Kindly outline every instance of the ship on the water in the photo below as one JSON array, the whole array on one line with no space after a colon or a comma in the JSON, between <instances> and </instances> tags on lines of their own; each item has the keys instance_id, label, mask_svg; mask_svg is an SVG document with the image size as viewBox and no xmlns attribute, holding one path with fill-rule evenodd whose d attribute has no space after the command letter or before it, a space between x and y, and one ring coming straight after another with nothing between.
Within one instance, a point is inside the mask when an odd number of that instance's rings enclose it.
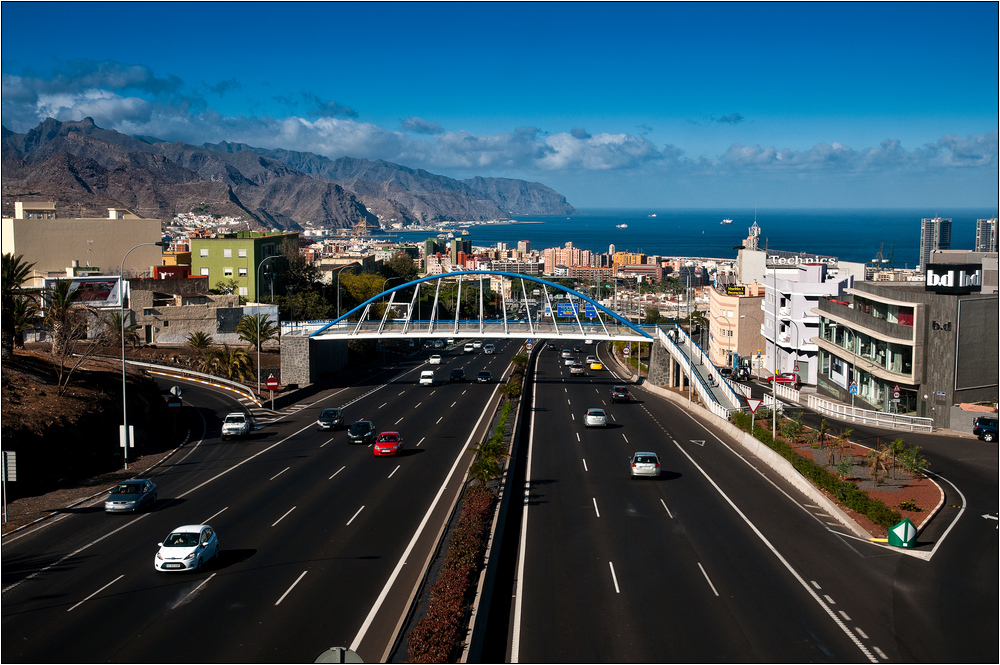
<instances>
[{"instance_id":1,"label":"ship on the water","mask_svg":"<svg viewBox=\"0 0 1000 665\"><path fill-rule=\"evenodd\" d=\"M732 224L733 220L729 218L725 218L719 223L722 225L727 225Z\"/></svg>"},{"instance_id":2,"label":"ship on the water","mask_svg":"<svg viewBox=\"0 0 1000 665\"><path fill-rule=\"evenodd\" d=\"M616 225L616 228L623 229L628 228L628 225L624 223Z\"/></svg>"}]
</instances>

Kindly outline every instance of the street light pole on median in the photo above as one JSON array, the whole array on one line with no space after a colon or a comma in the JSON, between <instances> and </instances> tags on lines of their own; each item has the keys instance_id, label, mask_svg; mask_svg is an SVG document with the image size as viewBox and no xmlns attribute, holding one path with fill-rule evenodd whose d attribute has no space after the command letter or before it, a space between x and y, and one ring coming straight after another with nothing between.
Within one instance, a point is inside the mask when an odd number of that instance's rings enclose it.
<instances>
[{"instance_id":1,"label":"street light pole on median","mask_svg":"<svg viewBox=\"0 0 1000 665\"><path fill-rule=\"evenodd\" d=\"M260 355L261 351L260 330L260 297L259 286L260 270L263 265L269 260L278 258L281 255L273 255L264 258L258 265L255 274L255 296L257 312L256 320L257 330L256 347L257 345L257 395L260 396L261 392L261 378Z\"/></svg>"}]
</instances>

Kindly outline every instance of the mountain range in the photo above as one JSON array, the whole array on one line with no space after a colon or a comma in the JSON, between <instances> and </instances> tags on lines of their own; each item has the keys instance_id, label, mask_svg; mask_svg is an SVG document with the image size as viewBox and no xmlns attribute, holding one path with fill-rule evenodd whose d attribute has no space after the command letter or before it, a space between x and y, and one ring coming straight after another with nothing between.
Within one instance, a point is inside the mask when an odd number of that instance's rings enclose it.
<instances>
[{"instance_id":1,"label":"mountain range","mask_svg":"<svg viewBox=\"0 0 1000 665\"><path fill-rule=\"evenodd\" d=\"M12 212L14 200L50 199L73 216L104 216L108 207L125 207L142 216L168 219L175 214L195 210L218 215L243 216L253 227L293 230L349 227L364 221L370 224L432 224L454 221L478 221L530 214L572 214L576 212L561 194L539 183L503 178L482 177L460 180L381 160L346 157L331 159L313 153L253 147L245 144L225 142L198 146L143 136L132 136L96 126L90 117L79 121L60 121L49 118L22 135L1 127L3 206L5 214Z\"/></svg>"}]
</instances>

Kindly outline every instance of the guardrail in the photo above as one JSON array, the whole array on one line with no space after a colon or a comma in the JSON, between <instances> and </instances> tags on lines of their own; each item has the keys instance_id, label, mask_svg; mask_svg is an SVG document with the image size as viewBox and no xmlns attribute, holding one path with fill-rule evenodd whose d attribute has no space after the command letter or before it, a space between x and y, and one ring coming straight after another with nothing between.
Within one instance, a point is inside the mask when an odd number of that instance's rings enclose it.
<instances>
[{"instance_id":1,"label":"guardrail","mask_svg":"<svg viewBox=\"0 0 1000 665\"><path fill-rule=\"evenodd\" d=\"M716 397L709 387L704 386L700 375L690 364L690 358L677 342L661 328L657 327L657 334L662 344L670 351L672 355L688 369L689 375L697 377L699 382L708 394L708 396L702 395L704 403L717 403ZM734 410L740 410L743 405L742 399L737 395L731 384L720 375L718 385L729 403L729 407L719 404L726 414ZM701 348L691 340L690 336L680 327L676 327L672 330L686 342L685 346L696 350L697 355L702 365L714 368L714 366ZM722 413L716 414L725 417Z\"/></svg>"},{"instance_id":2,"label":"guardrail","mask_svg":"<svg viewBox=\"0 0 1000 665\"><path fill-rule=\"evenodd\" d=\"M807 402L809 408L824 414L842 420L891 429L904 429L910 431L933 432L933 426L932 418L909 416L859 408L826 400L814 395L809 395Z\"/></svg>"},{"instance_id":3,"label":"guardrail","mask_svg":"<svg viewBox=\"0 0 1000 665\"><path fill-rule=\"evenodd\" d=\"M198 382L214 385L240 394L254 402L258 407L262 404L249 387L234 381L212 375L167 365L134 361L126 359L126 362L130 365L152 369L166 375L179 374Z\"/></svg>"}]
</instances>

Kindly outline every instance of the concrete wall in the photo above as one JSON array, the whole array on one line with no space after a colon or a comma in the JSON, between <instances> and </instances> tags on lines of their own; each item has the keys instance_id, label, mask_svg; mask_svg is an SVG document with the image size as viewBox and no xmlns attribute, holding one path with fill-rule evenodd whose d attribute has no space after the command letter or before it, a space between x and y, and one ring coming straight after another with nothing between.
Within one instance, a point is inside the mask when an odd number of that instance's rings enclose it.
<instances>
[{"instance_id":1,"label":"concrete wall","mask_svg":"<svg viewBox=\"0 0 1000 665\"><path fill-rule=\"evenodd\" d=\"M306 386L318 382L347 367L348 357L348 341L314 340L304 335L283 335L281 339L281 372L282 382L286 385Z\"/></svg>"}]
</instances>

